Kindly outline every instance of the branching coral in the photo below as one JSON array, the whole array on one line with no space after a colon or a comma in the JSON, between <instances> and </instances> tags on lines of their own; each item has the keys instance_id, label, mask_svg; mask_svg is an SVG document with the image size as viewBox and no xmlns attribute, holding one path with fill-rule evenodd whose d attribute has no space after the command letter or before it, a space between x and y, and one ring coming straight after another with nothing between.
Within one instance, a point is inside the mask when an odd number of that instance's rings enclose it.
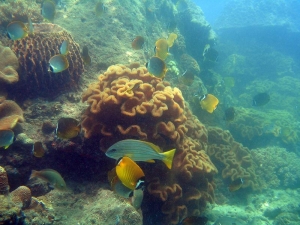
<instances>
[{"instance_id":1,"label":"branching coral","mask_svg":"<svg viewBox=\"0 0 300 225\"><path fill-rule=\"evenodd\" d=\"M11 129L15 126L17 122L22 122L24 121L23 112L21 108L13 101L9 100L5 100L1 103L0 101L0 130L7 130Z\"/></svg>"},{"instance_id":2,"label":"branching coral","mask_svg":"<svg viewBox=\"0 0 300 225\"><path fill-rule=\"evenodd\" d=\"M164 151L175 147L177 149L173 162L173 168L169 170L159 163L144 172L149 183L147 188L148 192L155 197L155 201L162 201L162 212L166 214L164 224L175 224L188 215L199 215L205 207L206 202L212 202L214 188L213 175L218 171L205 152L207 140L207 132L204 126L192 114L185 103L180 90L176 88L172 88L169 83L150 75L145 67L130 69L122 65L110 66L107 71L99 76L99 81L90 85L87 91L83 94L83 98L89 105L83 117L82 126L86 138L97 137L101 139L100 144L102 150L106 150L110 145L122 139L133 138L148 141L160 146Z\"/></svg>"},{"instance_id":3,"label":"branching coral","mask_svg":"<svg viewBox=\"0 0 300 225\"><path fill-rule=\"evenodd\" d=\"M249 149L245 148L239 143L235 141L229 131L225 131L220 128L214 127L208 127L208 141L209 143L207 153L212 159L212 160L222 172L222 178L228 178L232 181L238 178L243 178L244 181L243 188L250 187L254 190L260 189L260 181L256 173L256 165L250 153Z\"/></svg>"}]
</instances>

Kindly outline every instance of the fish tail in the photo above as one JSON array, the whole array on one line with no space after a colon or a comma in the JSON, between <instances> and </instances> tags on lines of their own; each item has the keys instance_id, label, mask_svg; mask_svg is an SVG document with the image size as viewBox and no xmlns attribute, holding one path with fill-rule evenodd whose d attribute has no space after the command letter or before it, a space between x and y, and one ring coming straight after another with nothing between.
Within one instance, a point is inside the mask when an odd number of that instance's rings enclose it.
<instances>
[{"instance_id":1,"label":"fish tail","mask_svg":"<svg viewBox=\"0 0 300 225\"><path fill-rule=\"evenodd\" d=\"M164 156L163 160L162 160L169 169L173 168L172 167L173 160L176 149L171 149L173 150L170 150L166 152L161 153L163 156L164 154Z\"/></svg>"},{"instance_id":2,"label":"fish tail","mask_svg":"<svg viewBox=\"0 0 300 225\"><path fill-rule=\"evenodd\" d=\"M37 171L36 170L32 170L29 180L35 177L36 177Z\"/></svg>"}]
</instances>

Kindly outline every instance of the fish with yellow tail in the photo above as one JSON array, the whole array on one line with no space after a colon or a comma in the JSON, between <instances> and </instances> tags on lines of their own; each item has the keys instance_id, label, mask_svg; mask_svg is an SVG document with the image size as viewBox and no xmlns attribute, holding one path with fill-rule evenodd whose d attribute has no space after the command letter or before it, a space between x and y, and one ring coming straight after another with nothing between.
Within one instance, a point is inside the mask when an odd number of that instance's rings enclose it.
<instances>
[{"instance_id":1,"label":"fish with yellow tail","mask_svg":"<svg viewBox=\"0 0 300 225\"><path fill-rule=\"evenodd\" d=\"M107 156L116 160L122 157L129 157L134 161L138 161L155 162L154 159L155 159L163 161L168 168L171 169L172 167L173 160L176 149L174 149L164 152L157 146L154 144L149 142L131 139L127 139L118 142L109 147L109 148L106 152L106 156Z\"/></svg>"},{"instance_id":2,"label":"fish with yellow tail","mask_svg":"<svg viewBox=\"0 0 300 225\"><path fill-rule=\"evenodd\" d=\"M67 60L67 55L69 51L69 42L66 40L64 40L61 45L60 48L60 54L54 55L54 56L50 58L49 62L50 66L50 71L54 73L58 73L63 71L67 69L68 69L69 65L68 58Z\"/></svg>"},{"instance_id":3,"label":"fish with yellow tail","mask_svg":"<svg viewBox=\"0 0 300 225\"><path fill-rule=\"evenodd\" d=\"M44 169L39 171L33 170L29 179L35 178L36 177L41 179L47 182L55 188L62 191L62 190L66 190L66 184L64 180L60 174L56 171L52 169Z\"/></svg>"},{"instance_id":4,"label":"fish with yellow tail","mask_svg":"<svg viewBox=\"0 0 300 225\"><path fill-rule=\"evenodd\" d=\"M216 109L219 102L219 101L214 95L210 94L207 94L200 97L200 102L201 108L205 110L210 113L214 113L212 112Z\"/></svg>"},{"instance_id":5,"label":"fish with yellow tail","mask_svg":"<svg viewBox=\"0 0 300 225\"><path fill-rule=\"evenodd\" d=\"M28 36L29 30L28 32L28 28L23 22L19 21L14 21L10 23L9 23L7 27L7 36L12 40L19 40L24 38Z\"/></svg>"},{"instance_id":6,"label":"fish with yellow tail","mask_svg":"<svg viewBox=\"0 0 300 225\"><path fill-rule=\"evenodd\" d=\"M154 50L155 52L155 56L156 56L162 59L163 60L165 60L169 54L169 44L167 40L168 39L161 38L156 41Z\"/></svg>"},{"instance_id":7,"label":"fish with yellow tail","mask_svg":"<svg viewBox=\"0 0 300 225\"><path fill-rule=\"evenodd\" d=\"M166 64L161 58L154 56L150 58L150 59L146 64L147 69L150 74L154 76L159 78L164 79L164 78L166 74L168 69L167 70Z\"/></svg>"},{"instance_id":8,"label":"fish with yellow tail","mask_svg":"<svg viewBox=\"0 0 300 225\"><path fill-rule=\"evenodd\" d=\"M143 171L133 160L128 157L124 156L126 157L121 158L118 163L116 167L116 173L123 185L132 190L139 189L143 189L145 184L145 175Z\"/></svg>"}]
</instances>

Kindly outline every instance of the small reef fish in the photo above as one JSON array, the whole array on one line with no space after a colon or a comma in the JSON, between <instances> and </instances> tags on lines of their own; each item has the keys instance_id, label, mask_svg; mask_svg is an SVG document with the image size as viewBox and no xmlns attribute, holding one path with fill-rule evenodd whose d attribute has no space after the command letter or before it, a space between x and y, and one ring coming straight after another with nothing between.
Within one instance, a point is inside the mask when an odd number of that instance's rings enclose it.
<instances>
[{"instance_id":1,"label":"small reef fish","mask_svg":"<svg viewBox=\"0 0 300 225\"><path fill-rule=\"evenodd\" d=\"M160 148L152 143L138 140L131 139L127 139L118 142L109 147L109 148L106 152L106 156L117 160L118 159L122 157L129 157L134 161L139 161L154 162L154 158L155 159L163 161L168 168L171 169L172 167L173 160L176 149L173 149L166 152L162 152Z\"/></svg>"},{"instance_id":2,"label":"small reef fish","mask_svg":"<svg viewBox=\"0 0 300 225\"><path fill-rule=\"evenodd\" d=\"M226 109L224 113L224 120L227 121L233 121L235 116L235 111L234 107L230 107Z\"/></svg>"},{"instance_id":3,"label":"small reef fish","mask_svg":"<svg viewBox=\"0 0 300 225\"><path fill-rule=\"evenodd\" d=\"M204 216L189 216L191 217L187 217L180 222L179 225L206 225L208 221L208 218Z\"/></svg>"},{"instance_id":4,"label":"small reef fish","mask_svg":"<svg viewBox=\"0 0 300 225\"><path fill-rule=\"evenodd\" d=\"M154 76L162 79L164 78L167 71L166 63L160 58L155 56L152 56L149 61L146 65L147 68L150 74Z\"/></svg>"},{"instance_id":5,"label":"small reef fish","mask_svg":"<svg viewBox=\"0 0 300 225\"><path fill-rule=\"evenodd\" d=\"M252 104L254 106L263 106L267 104L270 100L270 95L268 93L264 92L265 93L259 93L253 97Z\"/></svg>"},{"instance_id":6,"label":"small reef fish","mask_svg":"<svg viewBox=\"0 0 300 225\"><path fill-rule=\"evenodd\" d=\"M204 59L204 61L218 62L217 61L219 53L213 48L208 44L204 47L203 55Z\"/></svg>"},{"instance_id":7,"label":"small reef fish","mask_svg":"<svg viewBox=\"0 0 300 225\"><path fill-rule=\"evenodd\" d=\"M44 155L46 151L42 143L43 142L35 142L33 145L32 152L34 156L38 158L42 158Z\"/></svg>"},{"instance_id":8,"label":"small reef fish","mask_svg":"<svg viewBox=\"0 0 300 225\"><path fill-rule=\"evenodd\" d=\"M194 81L194 72L193 74L190 70L186 70L179 79L180 82L188 86L192 85L192 84Z\"/></svg>"},{"instance_id":9,"label":"small reef fish","mask_svg":"<svg viewBox=\"0 0 300 225\"><path fill-rule=\"evenodd\" d=\"M110 184L111 188L114 192L120 196L125 198L129 198L133 196L133 191L129 188L124 185L123 184L118 177L116 171L116 167L113 168L113 169L108 172L108 180Z\"/></svg>"},{"instance_id":10,"label":"small reef fish","mask_svg":"<svg viewBox=\"0 0 300 225\"><path fill-rule=\"evenodd\" d=\"M216 109L219 102L219 101L214 95L210 94L207 94L201 97L200 98L200 104L202 108L203 109L210 113L214 113L212 112Z\"/></svg>"},{"instance_id":11,"label":"small reef fish","mask_svg":"<svg viewBox=\"0 0 300 225\"><path fill-rule=\"evenodd\" d=\"M228 188L230 192L233 192L239 190L242 186L244 182L242 178L238 178L238 179L233 180L230 184Z\"/></svg>"},{"instance_id":12,"label":"small reef fish","mask_svg":"<svg viewBox=\"0 0 300 225\"><path fill-rule=\"evenodd\" d=\"M49 62L50 66L50 71L54 73L58 73L63 71L69 68L69 63L66 56L61 54L59 54L50 58Z\"/></svg>"},{"instance_id":13,"label":"small reef fish","mask_svg":"<svg viewBox=\"0 0 300 225\"><path fill-rule=\"evenodd\" d=\"M3 149L6 149L13 143L14 139L14 132L10 130L1 130L0 133L0 148L3 147L5 148Z\"/></svg>"},{"instance_id":14,"label":"small reef fish","mask_svg":"<svg viewBox=\"0 0 300 225\"><path fill-rule=\"evenodd\" d=\"M102 1L98 2L95 6L95 13L97 17L101 17L107 10L107 8L103 2Z\"/></svg>"},{"instance_id":15,"label":"small reef fish","mask_svg":"<svg viewBox=\"0 0 300 225\"><path fill-rule=\"evenodd\" d=\"M173 46L174 42L177 38L177 34L173 33L171 33L168 38L167 41L169 48L171 48Z\"/></svg>"},{"instance_id":16,"label":"small reef fish","mask_svg":"<svg viewBox=\"0 0 300 225\"><path fill-rule=\"evenodd\" d=\"M72 118L60 118L58 121L55 132L56 136L62 139L70 139L75 137L79 134L81 130L81 126L79 122L76 120Z\"/></svg>"},{"instance_id":17,"label":"small reef fish","mask_svg":"<svg viewBox=\"0 0 300 225\"><path fill-rule=\"evenodd\" d=\"M7 27L7 36L12 40L19 40L25 38L27 35L28 37L28 29L26 25L23 22L19 21L15 21L10 23L9 23Z\"/></svg>"},{"instance_id":18,"label":"small reef fish","mask_svg":"<svg viewBox=\"0 0 300 225\"><path fill-rule=\"evenodd\" d=\"M132 42L131 44L133 49L138 50L142 49L145 41L144 37L140 36L136 36L132 41Z\"/></svg>"},{"instance_id":19,"label":"small reef fish","mask_svg":"<svg viewBox=\"0 0 300 225\"><path fill-rule=\"evenodd\" d=\"M169 45L167 40L163 38L161 39L159 39L156 41L154 50L155 52L155 56L159 57L160 59L165 60L169 54Z\"/></svg>"},{"instance_id":20,"label":"small reef fish","mask_svg":"<svg viewBox=\"0 0 300 225\"><path fill-rule=\"evenodd\" d=\"M90 65L91 63L91 58L89 54L89 51L87 46L83 46L83 47L82 51L81 56L85 65Z\"/></svg>"},{"instance_id":21,"label":"small reef fish","mask_svg":"<svg viewBox=\"0 0 300 225\"><path fill-rule=\"evenodd\" d=\"M69 41L65 40L64 40L60 47L60 54L65 55L67 55L69 52Z\"/></svg>"},{"instance_id":22,"label":"small reef fish","mask_svg":"<svg viewBox=\"0 0 300 225\"><path fill-rule=\"evenodd\" d=\"M145 175L141 168L131 159L130 158L125 156L126 157L121 158L118 163L116 167L116 173L118 177L120 180L124 185L132 190L144 188L145 179Z\"/></svg>"},{"instance_id":23,"label":"small reef fish","mask_svg":"<svg viewBox=\"0 0 300 225\"><path fill-rule=\"evenodd\" d=\"M129 94L130 94L134 92L134 91L138 89L141 84L142 83L135 83L132 87L125 91Z\"/></svg>"},{"instance_id":24,"label":"small reef fish","mask_svg":"<svg viewBox=\"0 0 300 225\"><path fill-rule=\"evenodd\" d=\"M45 0L44 2L43 0L42 6L41 13L43 17L47 20L51 21L51 23L54 19L56 11L56 6L55 2L54 2L50 0Z\"/></svg>"},{"instance_id":25,"label":"small reef fish","mask_svg":"<svg viewBox=\"0 0 300 225\"><path fill-rule=\"evenodd\" d=\"M45 169L40 171L32 170L32 171L31 175L29 179L31 179L35 177L37 177L47 182L53 186L55 188L59 190L65 190L66 188L66 184L64 180L60 174L56 171L52 169Z\"/></svg>"}]
</instances>

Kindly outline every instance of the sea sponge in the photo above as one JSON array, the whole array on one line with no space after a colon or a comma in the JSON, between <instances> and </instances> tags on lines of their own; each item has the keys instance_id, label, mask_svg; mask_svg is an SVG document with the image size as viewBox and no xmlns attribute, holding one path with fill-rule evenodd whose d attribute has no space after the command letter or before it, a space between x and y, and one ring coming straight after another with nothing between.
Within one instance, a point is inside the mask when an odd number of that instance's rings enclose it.
<instances>
[{"instance_id":1,"label":"sea sponge","mask_svg":"<svg viewBox=\"0 0 300 225\"><path fill-rule=\"evenodd\" d=\"M83 94L83 98L89 105L83 116L82 126L86 138L99 138L101 148L104 152L109 146L120 140L132 138L148 141L160 146L162 150L169 150L176 147L176 152L171 170L159 163L145 170L147 180L149 184L147 188L149 193L154 196L151 200L160 202L165 224L177 224L185 217L189 215L199 215L204 209L207 202L212 202L214 197L213 190L214 190L213 175L218 172L206 152L208 136L204 125L192 114L184 100L179 89L171 87L169 83L150 75L145 67L130 69L123 65L115 65L109 67L105 73L100 75L97 82L90 85L87 91ZM151 205L150 203L144 205Z\"/></svg>"},{"instance_id":2,"label":"sea sponge","mask_svg":"<svg viewBox=\"0 0 300 225\"><path fill-rule=\"evenodd\" d=\"M0 195L3 195L8 194L9 190L9 186L6 170L2 167L0 165Z\"/></svg>"},{"instance_id":3,"label":"sea sponge","mask_svg":"<svg viewBox=\"0 0 300 225\"><path fill-rule=\"evenodd\" d=\"M55 24L42 23L40 24L34 24L35 33L20 40L12 41L6 41L18 58L20 66L20 71L19 75L20 81L14 86L13 93L17 98L22 100L27 97L34 97L39 96L53 98L63 91L77 87L80 76L84 69L83 61L81 57L79 46L73 39L70 33L61 27ZM69 41L69 52L67 56L69 64L69 68L59 73L53 73L49 71L49 59L53 56L60 53L59 48L64 40Z\"/></svg>"},{"instance_id":4,"label":"sea sponge","mask_svg":"<svg viewBox=\"0 0 300 225\"><path fill-rule=\"evenodd\" d=\"M235 141L229 131L223 130L217 127L208 127L208 147L207 152L210 157L219 170L222 171L222 175L223 179L228 178L232 181L239 178L243 178L244 182L242 188L250 187L254 190L260 189L260 180L256 173L256 166L248 148L245 147L241 144Z\"/></svg>"},{"instance_id":5,"label":"sea sponge","mask_svg":"<svg viewBox=\"0 0 300 225\"><path fill-rule=\"evenodd\" d=\"M25 186L19 186L19 187L10 193L12 198L12 200L15 204L22 205L20 206L24 209L30 206L31 200L31 192L29 188Z\"/></svg>"},{"instance_id":6,"label":"sea sponge","mask_svg":"<svg viewBox=\"0 0 300 225\"><path fill-rule=\"evenodd\" d=\"M5 47L0 45L0 59L1 57L0 64L0 83L10 84L18 82L19 78L17 70L18 70L19 64L18 59L15 54L9 47Z\"/></svg>"},{"instance_id":7,"label":"sea sponge","mask_svg":"<svg viewBox=\"0 0 300 225\"><path fill-rule=\"evenodd\" d=\"M2 102L0 102L0 130L9 130L13 128L17 123L18 122L24 122L23 111L14 101L9 100L5 100Z\"/></svg>"}]
</instances>

